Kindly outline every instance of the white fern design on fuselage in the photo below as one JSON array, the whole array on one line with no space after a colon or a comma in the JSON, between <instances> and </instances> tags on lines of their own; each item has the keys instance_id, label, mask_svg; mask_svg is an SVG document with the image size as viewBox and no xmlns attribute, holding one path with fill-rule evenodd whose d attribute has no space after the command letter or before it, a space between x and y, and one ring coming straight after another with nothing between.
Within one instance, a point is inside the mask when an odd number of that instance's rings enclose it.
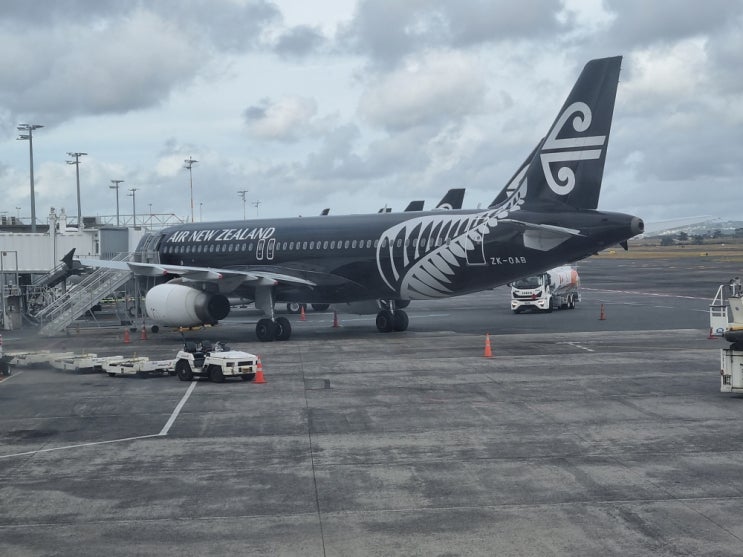
<instances>
[{"instance_id":1,"label":"white fern design on fuselage","mask_svg":"<svg viewBox=\"0 0 743 557\"><path fill-rule=\"evenodd\" d=\"M462 215L441 214L418 217L405 221L386 230L380 237L377 250L377 265L380 275L389 288L398 293L402 299L428 299L448 297L453 294L452 279L463 266L468 263L468 254L475 259L468 264L485 264L485 260L477 261L483 254L475 251L481 249L486 234L513 211L518 210L523 203L526 193L526 180L524 179L516 190L501 206L478 213Z\"/></svg>"}]
</instances>

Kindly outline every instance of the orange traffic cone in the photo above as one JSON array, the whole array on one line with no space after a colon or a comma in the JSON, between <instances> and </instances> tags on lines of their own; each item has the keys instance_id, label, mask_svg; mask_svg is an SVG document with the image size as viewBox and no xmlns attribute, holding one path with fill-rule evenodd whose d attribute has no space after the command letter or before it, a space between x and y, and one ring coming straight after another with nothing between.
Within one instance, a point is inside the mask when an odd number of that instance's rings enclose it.
<instances>
[{"instance_id":1,"label":"orange traffic cone","mask_svg":"<svg viewBox=\"0 0 743 557\"><path fill-rule=\"evenodd\" d=\"M717 338L713 333L713 328L710 327L709 332L708 339L717 339Z\"/></svg>"},{"instance_id":2,"label":"orange traffic cone","mask_svg":"<svg viewBox=\"0 0 743 557\"><path fill-rule=\"evenodd\" d=\"M300 318L298 318L302 321L305 321L306 319L304 304L300 305Z\"/></svg>"},{"instance_id":3,"label":"orange traffic cone","mask_svg":"<svg viewBox=\"0 0 743 557\"><path fill-rule=\"evenodd\" d=\"M254 383L261 384L265 384L266 382L264 376L262 363L260 357L258 357L256 368L256 373Z\"/></svg>"},{"instance_id":4,"label":"orange traffic cone","mask_svg":"<svg viewBox=\"0 0 743 557\"><path fill-rule=\"evenodd\" d=\"M331 326L334 328L338 328L339 326L337 311L334 311L333 325Z\"/></svg>"},{"instance_id":5,"label":"orange traffic cone","mask_svg":"<svg viewBox=\"0 0 743 557\"><path fill-rule=\"evenodd\" d=\"M129 330L127 329L125 329L124 334L123 341L125 344L129 344L131 342Z\"/></svg>"},{"instance_id":6,"label":"orange traffic cone","mask_svg":"<svg viewBox=\"0 0 743 557\"><path fill-rule=\"evenodd\" d=\"M140 340L148 340L146 329L147 328L143 325L143 326L141 330Z\"/></svg>"},{"instance_id":7,"label":"orange traffic cone","mask_svg":"<svg viewBox=\"0 0 743 557\"><path fill-rule=\"evenodd\" d=\"M606 320L606 317L605 310L603 302L600 307L600 315L599 320Z\"/></svg>"},{"instance_id":8,"label":"orange traffic cone","mask_svg":"<svg viewBox=\"0 0 743 557\"><path fill-rule=\"evenodd\" d=\"M492 353L489 335L489 333L486 333L485 346L484 353L484 357L488 358L492 357Z\"/></svg>"}]
</instances>

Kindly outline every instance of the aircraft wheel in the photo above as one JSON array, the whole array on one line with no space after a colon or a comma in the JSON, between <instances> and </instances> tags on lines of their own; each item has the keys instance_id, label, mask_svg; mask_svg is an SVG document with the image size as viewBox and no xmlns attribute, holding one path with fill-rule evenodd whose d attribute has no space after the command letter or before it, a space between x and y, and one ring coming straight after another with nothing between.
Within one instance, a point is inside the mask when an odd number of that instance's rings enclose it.
<instances>
[{"instance_id":1,"label":"aircraft wheel","mask_svg":"<svg viewBox=\"0 0 743 557\"><path fill-rule=\"evenodd\" d=\"M287 306L287 312L291 314L298 314L300 313L303 306L304 306L306 312L306 304L302 304L297 302L293 302L291 303L287 303L286 308Z\"/></svg>"},{"instance_id":2,"label":"aircraft wheel","mask_svg":"<svg viewBox=\"0 0 743 557\"><path fill-rule=\"evenodd\" d=\"M407 313L401 310L396 310L393 316L393 329L396 331L404 331L408 329L409 319Z\"/></svg>"},{"instance_id":3,"label":"aircraft wheel","mask_svg":"<svg viewBox=\"0 0 743 557\"><path fill-rule=\"evenodd\" d=\"M274 323L275 327L275 340L280 341L284 341L289 339L291 335L292 330L291 325L288 319L284 317L277 317Z\"/></svg>"},{"instance_id":4,"label":"aircraft wheel","mask_svg":"<svg viewBox=\"0 0 743 557\"><path fill-rule=\"evenodd\" d=\"M376 326L380 332L391 332L394 327L394 318L392 312L388 310L382 310L377 314L376 321Z\"/></svg>"},{"instance_id":5,"label":"aircraft wheel","mask_svg":"<svg viewBox=\"0 0 743 557\"><path fill-rule=\"evenodd\" d=\"M329 304L311 304L312 307L314 311L319 312L324 312L328 310L330 306Z\"/></svg>"},{"instance_id":6,"label":"aircraft wheel","mask_svg":"<svg viewBox=\"0 0 743 557\"><path fill-rule=\"evenodd\" d=\"M159 331L159 327L158 325L155 325L151 326L151 331L153 334L157 334Z\"/></svg>"},{"instance_id":7,"label":"aircraft wheel","mask_svg":"<svg viewBox=\"0 0 743 557\"><path fill-rule=\"evenodd\" d=\"M178 376L181 381L191 381L193 378L193 373L190 365L188 361L184 360L179 360L176 364L175 369Z\"/></svg>"},{"instance_id":8,"label":"aircraft wheel","mask_svg":"<svg viewBox=\"0 0 743 557\"><path fill-rule=\"evenodd\" d=\"M256 335L259 341L265 342L274 340L276 336L275 331L276 326L274 322L270 319L266 318L261 318L258 322L256 326Z\"/></svg>"},{"instance_id":9,"label":"aircraft wheel","mask_svg":"<svg viewBox=\"0 0 743 557\"><path fill-rule=\"evenodd\" d=\"M211 381L217 383L221 383L225 381L224 376L221 367L214 365L209 365L209 377Z\"/></svg>"}]
</instances>

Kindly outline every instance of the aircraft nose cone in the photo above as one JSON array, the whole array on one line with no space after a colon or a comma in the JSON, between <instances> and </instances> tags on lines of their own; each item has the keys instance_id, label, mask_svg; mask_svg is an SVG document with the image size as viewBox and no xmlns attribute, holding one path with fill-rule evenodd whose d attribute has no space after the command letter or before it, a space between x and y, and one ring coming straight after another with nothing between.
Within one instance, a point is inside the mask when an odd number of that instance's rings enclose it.
<instances>
[{"instance_id":1,"label":"aircraft nose cone","mask_svg":"<svg viewBox=\"0 0 743 557\"><path fill-rule=\"evenodd\" d=\"M630 224L633 235L643 234L644 230L644 221L637 217L633 217Z\"/></svg>"}]
</instances>

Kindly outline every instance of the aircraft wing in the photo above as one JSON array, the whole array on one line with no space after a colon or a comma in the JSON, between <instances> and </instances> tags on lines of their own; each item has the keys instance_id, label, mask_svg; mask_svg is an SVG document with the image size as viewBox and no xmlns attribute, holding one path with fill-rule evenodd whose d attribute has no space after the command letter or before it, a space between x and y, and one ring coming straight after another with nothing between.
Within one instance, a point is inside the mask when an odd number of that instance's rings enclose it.
<instances>
[{"instance_id":1,"label":"aircraft wing","mask_svg":"<svg viewBox=\"0 0 743 557\"><path fill-rule=\"evenodd\" d=\"M81 264L87 266L108 268L126 271L130 271L139 276L160 276L171 275L178 276L186 280L207 282L230 279L241 279L242 283L255 286L278 282L313 287L317 284L293 274L291 270L282 271L278 269L270 270L257 268L248 270L234 269L223 269L208 267L186 266L149 263L142 263L93 259L80 259Z\"/></svg>"}]
</instances>

